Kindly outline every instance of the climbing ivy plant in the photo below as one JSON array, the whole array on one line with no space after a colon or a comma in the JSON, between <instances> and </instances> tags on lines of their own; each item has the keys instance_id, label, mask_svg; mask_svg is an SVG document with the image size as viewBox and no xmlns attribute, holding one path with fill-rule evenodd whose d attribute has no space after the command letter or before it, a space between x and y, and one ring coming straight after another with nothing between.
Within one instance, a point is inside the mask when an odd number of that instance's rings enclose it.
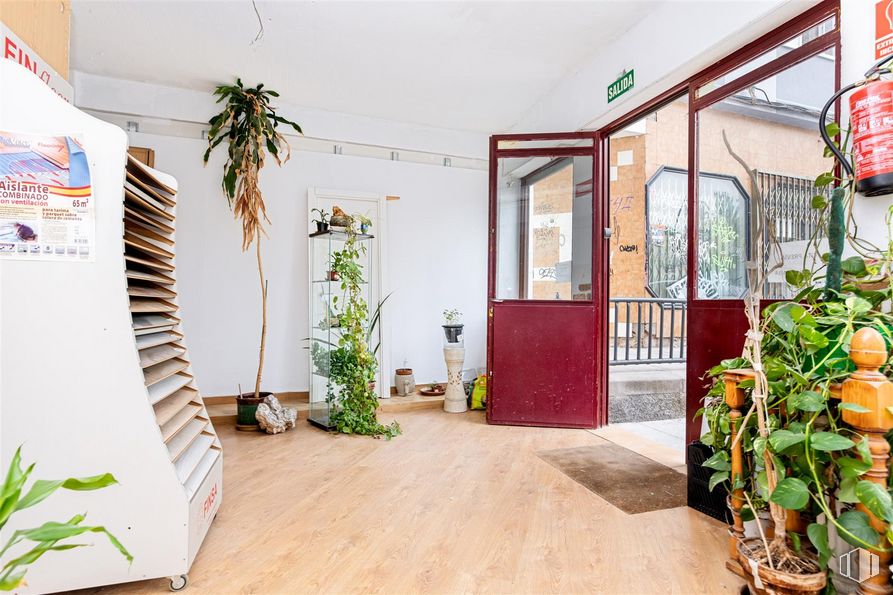
<instances>
[{"instance_id":1,"label":"climbing ivy plant","mask_svg":"<svg viewBox=\"0 0 893 595\"><path fill-rule=\"evenodd\" d=\"M360 258L366 254L366 245L357 241L357 234L353 223L347 228L347 239L342 249L333 254L332 269L340 275L343 296L339 315L342 331L337 353L339 353L337 370L332 365L332 380L342 388L337 397L337 404L330 415L330 421L341 433L368 435L389 439L401 433L399 424L395 421L387 425L380 423L376 415L378 400L373 386L376 379L377 365L375 354L369 347L369 312L368 305L362 295L364 279ZM332 301L337 305L339 301L336 295Z\"/></svg>"}]
</instances>

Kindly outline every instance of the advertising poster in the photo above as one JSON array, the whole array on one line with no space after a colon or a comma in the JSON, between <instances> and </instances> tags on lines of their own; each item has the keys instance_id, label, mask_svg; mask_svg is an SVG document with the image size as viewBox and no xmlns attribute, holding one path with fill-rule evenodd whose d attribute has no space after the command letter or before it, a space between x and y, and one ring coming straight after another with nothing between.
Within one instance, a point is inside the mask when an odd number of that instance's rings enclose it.
<instances>
[{"instance_id":1,"label":"advertising poster","mask_svg":"<svg viewBox=\"0 0 893 595\"><path fill-rule=\"evenodd\" d=\"M77 137L33 135L0 131L0 259L67 261L93 261L95 257L95 215L87 157Z\"/></svg>"}]
</instances>

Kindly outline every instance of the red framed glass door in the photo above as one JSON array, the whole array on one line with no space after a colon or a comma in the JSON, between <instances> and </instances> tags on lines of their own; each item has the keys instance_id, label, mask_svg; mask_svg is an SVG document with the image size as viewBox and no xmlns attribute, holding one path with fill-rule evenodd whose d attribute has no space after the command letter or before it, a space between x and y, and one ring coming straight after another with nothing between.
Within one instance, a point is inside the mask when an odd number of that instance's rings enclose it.
<instances>
[{"instance_id":1,"label":"red framed glass door","mask_svg":"<svg viewBox=\"0 0 893 595\"><path fill-rule=\"evenodd\" d=\"M748 326L742 301L747 289L745 268L754 250L764 249L766 237L751 237L756 215L763 217L782 244L804 242L816 231L815 211L809 207L813 196L824 191L813 186L814 178L834 165L824 156L819 134L819 110L840 84L839 3L827 0L694 78L689 82L688 267L688 333L691 338L686 367L687 443L699 439L702 419L693 419L706 392L704 373L723 359L740 357ZM802 268L802 262L782 263L778 280L771 277L762 292L768 303L794 295L783 279L784 268ZM723 136L754 172L753 179L729 156ZM710 176L737 181L740 192L705 183ZM753 196L763 196L763 210L752 208Z\"/></svg>"},{"instance_id":2,"label":"red framed glass door","mask_svg":"<svg viewBox=\"0 0 893 595\"><path fill-rule=\"evenodd\" d=\"M603 347L599 341L603 284L597 281L602 247L602 209L594 208L593 191L598 166L596 134L588 132L492 136L490 143L490 193L488 315L488 387L487 420L494 424L550 426L555 427L595 427L604 420L603 368L600 364Z\"/></svg>"}]
</instances>

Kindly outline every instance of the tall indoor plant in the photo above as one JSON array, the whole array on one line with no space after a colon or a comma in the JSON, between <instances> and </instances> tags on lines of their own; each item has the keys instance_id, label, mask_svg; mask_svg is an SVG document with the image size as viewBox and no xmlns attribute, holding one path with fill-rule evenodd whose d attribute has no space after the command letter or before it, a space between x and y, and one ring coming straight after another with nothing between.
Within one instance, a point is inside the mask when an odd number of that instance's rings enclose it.
<instances>
[{"instance_id":1,"label":"tall indoor plant","mask_svg":"<svg viewBox=\"0 0 893 595\"><path fill-rule=\"evenodd\" d=\"M302 134L301 127L296 123L280 116L270 104L270 99L279 96L277 92L263 89L264 85L260 84L253 88L246 88L238 78L235 85L219 85L214 92L218 103L225 102L224 110L209 120L208 147L202 159L206 165L213 149L223 142L227 142L227 159L223 167L222 187L231 209L242 224L242 248L245 252L254 241L262 300L262 321L257 374L253 393L240 394L237 399L239 409L238 422L240 426L256 427L254 416L257 407L262 400L261 385L265 354L267 323L267 283L264 273L261 246L261 236L266 234L262 224L269 221L259 183L259 172L264 167L266 153L271 154L279 166L290 158L290 146L278 128L281 123Z\"/></svg>"}]
</instances>

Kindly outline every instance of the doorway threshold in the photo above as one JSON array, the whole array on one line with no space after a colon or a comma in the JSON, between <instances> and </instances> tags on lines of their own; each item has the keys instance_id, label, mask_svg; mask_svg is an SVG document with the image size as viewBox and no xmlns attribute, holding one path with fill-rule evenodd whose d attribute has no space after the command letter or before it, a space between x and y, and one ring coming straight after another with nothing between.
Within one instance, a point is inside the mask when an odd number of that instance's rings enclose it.
<instances>
[{"instance_id":1,"label":"doorway threshold","mask_svg":"<svg viewBox=\"0 0 893 595\"><path fill-rule=\"evenodd\" d=\"M687 474L685 455L685 418L681 418L652 421L619 423L588 431L596 435L635 452L654 461L669 467L682 474Z\"/></svg>"}]
</instances>

